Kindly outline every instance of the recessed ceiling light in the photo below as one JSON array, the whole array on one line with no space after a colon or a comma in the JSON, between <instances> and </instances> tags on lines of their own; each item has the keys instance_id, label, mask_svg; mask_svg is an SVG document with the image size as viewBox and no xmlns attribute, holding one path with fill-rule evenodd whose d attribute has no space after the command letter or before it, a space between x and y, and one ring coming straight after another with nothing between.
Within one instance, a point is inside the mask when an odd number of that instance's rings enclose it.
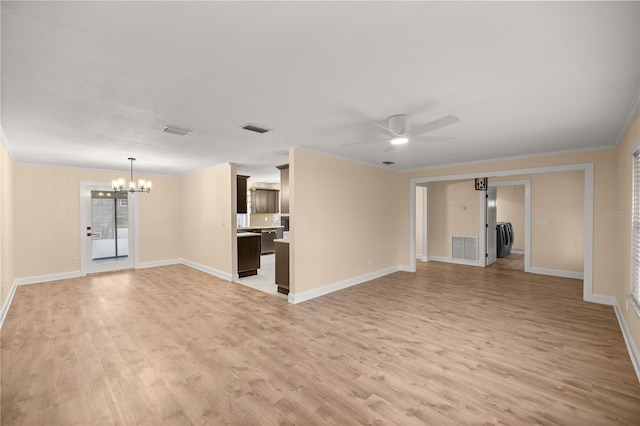
<instances>
[{"instance_id":1,"label":"recessed ceiling light","mask_svg":"<svg viewBox=\"0 0 640 426\"><path fill-rule=\"evenodd\" d=\"M184 136L192 132L192 130L189 130L176 127L172 126L165 126L162 130L163 132L177 135Z\"/></svg>"},{"instance_id":2,"label":"recessed ceiling light","mask_svg":"<svg viewBox=\"0 0 640 426\"><path fill-rule=\"evenodd\" d=\"M390 143L394 145L399 145L408 143L409 139L406 137L398 137L391 139Z\"/></svg>"}]
</instances>

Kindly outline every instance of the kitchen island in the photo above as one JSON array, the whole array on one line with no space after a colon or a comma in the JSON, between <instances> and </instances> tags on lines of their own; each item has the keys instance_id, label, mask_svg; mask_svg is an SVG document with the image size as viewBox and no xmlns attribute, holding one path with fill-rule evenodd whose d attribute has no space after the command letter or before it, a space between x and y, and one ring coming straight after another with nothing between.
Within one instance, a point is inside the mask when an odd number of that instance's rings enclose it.
<instances>
[{"instance_id":1,"label":"kitchen island","mask_svg":"<svg viewBox=\"0 0 640 426\"><path fill-rule=\"evenodd\" d=\"M273 226L261 226L239 227L238 230L239 233L247 232L260 233L261 237L261 254L267 254L274 253L275 247L273 242L275 239L279 239L283 237L284 227L272 225Z\"/></svg>"}]
</instances>

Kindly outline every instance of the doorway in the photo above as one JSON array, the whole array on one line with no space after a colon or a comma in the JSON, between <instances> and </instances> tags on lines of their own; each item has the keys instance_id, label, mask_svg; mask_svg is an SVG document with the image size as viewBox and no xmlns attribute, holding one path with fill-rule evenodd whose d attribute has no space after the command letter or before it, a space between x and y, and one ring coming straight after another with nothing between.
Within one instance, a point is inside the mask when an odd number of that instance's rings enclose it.
<instances>
[{"instance_id":1,"label":"doorway","mask_svg":"<svg viewBox=\"0 0 640 426\"><path fill-rule=\"evenodd\" d=\"M517 180L489 181L488 196L493 189L493 195L488 198L487 209L491 200L494 205L494 217L493 230L496 223L505 222L512 223L515 237L515 244L512 243L511 253L504 257L494 256L494 262L487 262L487 266L491 265L495 267L525 271L530 273L531 257L531 179L521 179ZM487 247L489 248L489 224L487 228ZM497 247L495 244L492 249L497 254ZM487 211L487 222L489 219L489 209ZM512 192L512 196L506 195Z\"/></svg>"},{"instance_id":2,"label":"doorway","mask_svg":"<svg viewBox=\"0 0 640 426\"><path fill-rule=\"evenodd\" d=\"M81 183L81 244L82 272L86 274L134 268L134 249L136 236L134 222L136 212L134 208L135 194L127 192L115 192L105 183Z\"/></svg>"},{"instance_id":3,"label":"doorway","mask_svg":"<svg viewBox=\"0 0 640 426\"><path fill-rule=\"evenodd\" d=\"M525 271L550 275L565 276L571 278L578 278L583 280L583 301L594 301L593 288L593 264L594 180L594 163L580 163L555 166L482 172L452 175L442 175L409 179L409 253L407 271L416 272L416 221L416 186L422 186L431 182L439 182L457 180L468 180L483 176L490 178L500 178L553 173L560 172L582 172L583 188L582 192L583 198L581 202L583 214L581 228L581 246L582 272L576 273L571 270L561 270L542 268L532 268L530 256L531 232L530 226L531 218L529 211L530 205L526 207L525 228ZM486 247L486 234L483 228L480 234L479 247ZM536 224L547 225L544 217L536 220ZM485 229L486 217L482 217L481 225ZM530 185L525 185L525 191L530 193Z\"/></svg>"}]
</instances>

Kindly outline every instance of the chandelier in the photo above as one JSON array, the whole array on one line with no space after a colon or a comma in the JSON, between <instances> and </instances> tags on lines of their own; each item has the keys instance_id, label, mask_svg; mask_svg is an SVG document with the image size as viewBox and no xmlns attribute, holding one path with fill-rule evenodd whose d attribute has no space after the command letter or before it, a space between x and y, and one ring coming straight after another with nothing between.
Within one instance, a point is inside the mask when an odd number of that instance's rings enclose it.
<instances>
[{"instance_id":1,"label":"chandelier","mask_svg":"<svg viewBox=\"0 0 640 426\"><path fill-rule=\"evenodd\" d=\"M131 162L130 171L130 178L128 186L128 190L125 186L126 182L124 178L119 178L115 180L112 180L112 184L113 190L117 192L121 191L136 192L144 192L149 193L152 187L152 182L144 179L139 179L137 186L133 178L133 162L137 159L130 157L127 159Z\"/></svg>"}]
</instances>

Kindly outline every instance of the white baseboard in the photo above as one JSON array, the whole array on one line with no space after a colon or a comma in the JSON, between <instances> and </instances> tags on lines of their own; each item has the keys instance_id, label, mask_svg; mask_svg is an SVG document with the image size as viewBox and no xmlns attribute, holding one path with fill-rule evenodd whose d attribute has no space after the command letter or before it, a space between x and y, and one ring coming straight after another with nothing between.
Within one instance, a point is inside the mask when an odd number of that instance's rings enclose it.
<instances>
[{"instance_id":1,"label":"white baseboard","mask_svg":"<svg viewBox=\"0 0 640 426\"><path fill-rule=\"evenodd\" d=\"M0 329L1 329L8 312L17 288L17 283L14 279L14 281L9 291L9 293L7 297L4 302L0 311Z\"/></svg>"},{"instance_id":2,"label":"white baseboard","mask_svg":"<svg viewBox=\"0 0 640 426\"><path fill-rule=\"evenodd\" d=\"M624 316L615 297L606 295L593 294L593 302L596 303L613 306L630 358L639 382L640 382L640 355L628 327Z\"/></svg>"},{"instance_id":3,"label":"white baseboard","mask_svg":"<svg viewBox=\"0 0 640 426\"><path fill-rule=\"evenodd\" d=\"M616 298L613 296L598 294L593 293L595 294L592 294L592 298L591 302L604 305L615 306L617 303Z\"/></svg>"},{"instance_id":4,"label":"white baseboard","mask_svg":"<svg viewBox=\"0 0 640 426\"><path fill-rule=\"evenodd\" d=\"M225 273L227 272L220 271L214 268L191 261L185 259L181 259L181 264L218 277L224 279L228 281L233 281L233 274Z\"/></svg>"},{"instance_id":5,"label":"white baseboard","mask_svg":"<svg viewBox=\"0 0 640 426\"><path fill-rule=\"evenodd\" d=\"M525 250L524 249L520 249L512 248L511 252L517 254L524 254L525 252Z\"/></svg>"},{"instance_id":6,"label":"white baseboard","mask_svg":"<svg viewBox=\"0 0 640 426\"><path fill-rule=\"evenodd\" d=\"M300 293L289 293L288 298L289 302L295 304L300 303L315 298L353 286L402 270L408 270L408 266L404 265L400 266L395 266L376 271L352 278L317 288Z\"/></svg>"},{"instance_id":7,"label":"white baseboard","mask_svg":"<svg viewBox=\"0 0 640 426\"><path fill-rule=\"evenodd\" d=\"M527 272L538 274L553 276L568 278L576 279L580 279L580 280L584 279L584 274L581 272L568 271L543 268L535 267L530 267Z\"/></svg>"},{"instance_id":8,"label":"white baseboard","mask_svg":"<svg viewBox=\"0 0 640 426\"><path fill-rule=\"evenodd\" d=\"M483 267L485 266L483 262L478 261L474 261L459 259L454 259L449 257L437 256L429 256L427 261L435 261L449 263L466 265L475 266L479 266Z\"/></svg>"},{"instance_id":9,"label":"white baseboard","mask_svg":"<svg viewBox=\"0 0 640 426\"><path fill-rule=\"evenodd\" d=\"M182 259L177 258L175 259L170 259L154 261L146 262L142 262L137 265L136 269L142 269L163 266L167 266L171 265L180 264L182 263Z\"/></svg>"},{"instance_id":10,"label":"white baseboard","mask_svg":"<svg viewBox=\"0 0 640 426\"><path fill-rule=\"evenodd\" d=\"M70 272L45 275L29 277L18 278L15 280L18 285L25 285L41 283L62 280L76 278L81 277L86 275L80 271L74 271Z\"/></svg>"},{"instance_id":11,"label":"white baseboard","mask_svg":"<svg viewBox=\"0 0 640 426\"><path fill-rule=\"evenodd\" d=\"M398 267L398 271L408 272L412 273L415 272L414 269L413 271L409 265L399 265Z\"/></svg>"},{"instance_id":12,"label":"white baseboard","mask_svg":"<svg viewBox=\"0 0 640 426\"><path fill-rule=\"evenodd\" d=\"M416 259L422 259L424 257L422 253L416 253Z\"/></svg>"}]
</instances>

